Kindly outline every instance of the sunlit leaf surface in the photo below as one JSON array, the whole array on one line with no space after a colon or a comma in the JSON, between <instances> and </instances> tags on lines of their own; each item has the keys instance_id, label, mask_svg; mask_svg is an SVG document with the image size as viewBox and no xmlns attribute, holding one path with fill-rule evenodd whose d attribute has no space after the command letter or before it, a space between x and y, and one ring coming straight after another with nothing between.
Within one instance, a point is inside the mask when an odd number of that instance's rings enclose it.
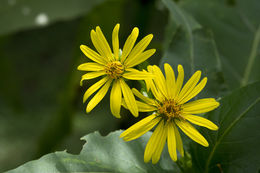
<instances>
[{"instance_id":1,"label":"sunlit leaf surface","mask_svg":"<svg viewBox=\"0 0 260 173\"><path fill-rule=\"evenodd\" d=\"M105 137L103 137L97 132L87 135L81 139L87 141L79 155L74 155L70 154L65 151L52 153L44 156L38 160L29 162L15 169L5 173L24 173L22 172L31 173L40 173L53 172L57 173L68 172L86 172L90 171L101 172L99 171L108 172L142 173L155 172L161 173L166 172L179 172L178 168L174 162L172 162L166 150L164 150L163 154L159 163L156 165L144 163L143 159L144 149L147 142L151 135L151 133L146 134L137 140L129 142L124 142L119 136L123 131L117 131L112 133Z\"/></svg>"}]
</instances>

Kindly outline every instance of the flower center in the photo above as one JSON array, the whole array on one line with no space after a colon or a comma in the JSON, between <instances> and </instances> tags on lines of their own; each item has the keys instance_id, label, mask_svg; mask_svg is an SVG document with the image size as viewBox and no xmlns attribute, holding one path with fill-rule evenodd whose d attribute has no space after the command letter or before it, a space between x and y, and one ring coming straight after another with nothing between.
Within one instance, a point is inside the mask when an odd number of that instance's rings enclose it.
<instances>
[{"instance_id":1,"label":"flower center","mask_svg":"<svg viewBox=\"0 0 260 173\"><path fill-rule=\"evenodd\" d=\"M163 101L161 105L159 105L158 109L158 113L162 115L164 115L169 119L173 118L177 118L181 117L181 110L182 110L180 105L177 105L177 104L174 100L170 99L171 100L167 100Z\"/></svg>"},{"instance_id":2,"label":"flower center","mask_svg":"<svg viewBox=\"0 0 260 173\"><path fill-rule=\"evenodd\" d=\"M114 79L118 79L124 71L124 67L122 63L118 61L116 61L108 63L105 67L105 71L108 76Z\"/></svg>"}]
</instances>

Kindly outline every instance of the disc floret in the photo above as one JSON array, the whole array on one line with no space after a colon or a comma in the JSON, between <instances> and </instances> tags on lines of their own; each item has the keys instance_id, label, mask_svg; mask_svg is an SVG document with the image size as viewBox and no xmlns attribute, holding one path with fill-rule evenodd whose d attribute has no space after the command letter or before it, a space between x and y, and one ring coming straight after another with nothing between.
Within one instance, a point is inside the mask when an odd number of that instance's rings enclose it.
<instances>
[{"instance_id":1,"label":"disc floret","mask_svg":"<svg viewBox=\"0 0 260 173\"><path fill-rule=\"evenodd\" d=\"M166 100L161 103L158 107L158 113L163 116L168 120L170 120L174 118L180 118L181 116L181 105L179 105L174 101L176 100L170 99L168 100Z\"/></svg>"},{"instance_id":2,"label":"disc floret","mask_svg":"<svg viewBox=\"0 0 260 173\"><path fill-rule=\"evenodd\" d=\"M105 71L107 75L113 79L117 79L121 77L121 76L124 71L124 65L119 61L115 61L108 63L105 67Z\"/></svg>"}]
</instances>

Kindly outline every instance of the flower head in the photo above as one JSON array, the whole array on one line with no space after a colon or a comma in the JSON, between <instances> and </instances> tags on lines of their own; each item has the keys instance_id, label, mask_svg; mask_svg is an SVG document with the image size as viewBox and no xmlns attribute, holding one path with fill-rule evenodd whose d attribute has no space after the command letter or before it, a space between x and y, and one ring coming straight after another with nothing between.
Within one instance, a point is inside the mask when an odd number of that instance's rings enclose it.
<instances>
[{"instance_id":1,"label":"flower head","mask_svg":"<svg viewBox=\"0 0 260 173\"><path fill-rule=\"evenodd\" d=\"M135 27L130 35L127 39L123 47L122 52L119 48L119 41L118 37L119 29L119 23L114 28L112 35L112 43L113 47L112 51L109 45L100 28L101 27L96 27L96 30L92 30L90 35L93 44L97 51L97 52L84 45L81 45L80 48L85 55L94 62L89 62L82 64L78 66L78 70L87 71L87 73L82 76L81 83L85 80L96 78L102 76L102 79L87 89L85 93L83 99L84 103L91 95L97 91L96 95L90 100L86 107L86 111L89 112L101 101L108 91L108 90L112 84L112 87L110 97L110 106L112 114L116 117L120 119L120 110L121 106L122 96L123 95L125 102L128 107L130 111L134 116L138 116L138 108L133 94L131 90L127 84L126 85L125 79L134 80L143 80L151 75L146 72L142 72L132 68L146 60L150 57L155 53L155 49L152 49L144 51L149 44L152 39L153 35L150 34L143 38L140 42L135 45L139 32L138 28Z\"/></svg>"},{"instance_id":2,"label":"flower head","mask_svg":"<svg viewBox=\"0 0 260 173\"><path fill-rule=\"evenodd\" d=\"M137 101L138 108L140 112L154 112L153 114L136 123L121 134L121 136L126 141L134 140L147 132L156 126L154 131L146 146L144 154L144 161L149 162L152 158L152 163L158 163L162 151L167 139L168 149L171 159L175 161L177 160L176 147L182 156L184 155L182 140L177 128L178 127L189 137L196 142L206 147L209 145L207 141L190 123L205 127L211 130L217 130L218 128L214 123L200 116L196 116L196 114L206 113L218 107L219 103L213 98L206 98L188 102L190 100L196 96L204 87L207 81L206 77L199 82L201 75L201 71L197 71L193 75L182 88L184 77L184 71L181 65L178 66L178 77L175 79L174 71L168 63L164 65L166 79L158 66L148 66L148 71L156 76L152 79L146 79L147 88L151 90L154 97L154 99L146 97L134 88L133 93L142 101ZM127 106L123 101L123 105L127 108Z\"/></svg>"}]
</instances>

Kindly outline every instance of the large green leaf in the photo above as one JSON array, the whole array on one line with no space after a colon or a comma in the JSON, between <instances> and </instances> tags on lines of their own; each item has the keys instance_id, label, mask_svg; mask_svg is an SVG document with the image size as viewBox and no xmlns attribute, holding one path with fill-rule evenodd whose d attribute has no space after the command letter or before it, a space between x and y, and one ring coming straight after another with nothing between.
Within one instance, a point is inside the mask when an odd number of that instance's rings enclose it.
<instances>
[{"instance_id":1,"label":"large green leaf","mask_svg":"<svg viewBox=\"0 0 260 173\"><path fill-rule=\"evenodd\" d=\"M194 36L193 34L193 30L200 28L200 25L190 16L184 11L177 6L173 1L169 0L162 0L162 1L169 11L170 20L169 22L170 28L167 29L173 31L169 33L170 35L165 38L167 38L165 42L170 43L170 41L166 41L169 39L173 39L174 34L176 31L176 27L174 24L178 25L177 26L177 27L181 27L185 32L187 34L183 37L185 37L185 41L187 41L188 45L186 49L185 50L187 53L187 58L189 59L192 73L194 70L194 45L195 47L193 40Z\"/></svg>"},{"instance_id":2,"label":"large green leaf","mask_svg":"<svg viewBox=\"0 0 260 173\"><path fill-rule=\"evenodd\" d=\"M55 0L56 1L48 0L2 0L0 3L0 35L28 28L37 27L43 26L56 21L61 20L69 20L79 16L83 15L88 12L94 7L99 4L103 2L104 0Z\"/></svg>"},{"instance_id":3,"label":"large green leaf","mask_svg":"<svg viewBox=\"0 0 260 173\"><path fill-rule=\"evenodd\" d=\"M236 0L233 5L227 5L226 1L212 0L211 1L205 0L194 1L192 0L186 0L181 3L182 7L195 17L195 19L203 26L213 31L218 50L219 50L224 72L224 77L226 78L230 88L237 88L251 82L257 81L260 77L260 70L258 67L260 60L259 52L260 46L260 15L259 11L260 7L260 0L250 0L246 1L242 0Z\"/></svg>"},{"instance_id":4,"label":"large green leaf","mask_svg":"<svg viewBox=\"0 0 260 173\"><path fill-rule=\"evenodd\" d=\"M65 151L52 153L44 156L38 160L32 161L25 164L13 170L6 172L7 173L36 173L34 172L40 173L53 172L57 173L66 172L76 172L99 171L120 172L139 173L152 172L156 173L169 172L179 172L179 170L175 163L171 160L165 147L160 162L154 166L152 163L144 163L143 159L144 149L147 142L151 135L151 131L140 138L134 141L128 142L124 142L119 136L122 131L117 131L112 133L105 137L100 136L100 134L96 132L85 136L86 137L81 138L87 142L83 147L83 148L79 155L74 155L70 154Z\"/></svg>"},{"instance_id":5,"label":"large green leaf","mask_svg":"<svg viewBox=\"0 0 260 173\"><path fill-rule=\"evenodd\" d=\"M220 95L221 90L224 87L224 83L222 75L221 70L220 58L211 32L202 29L200 25L190 16L181 8L171 0L163 0L164 4L168 8L169 12L169 21L165 36L165 50L164 55L160 62L161 66L166 62L172 65L176 69L178 64L182 64L186 72L185 74L189 74L189 76L193 74L195 70L202 70L203 76L207 76L209 80L206 89L205 95L216 96Z\"/></svg>"},{"instance_id":6,"label":"large green leaf","mask_svg":"<svg viewBox=\"0 0 260 173\"><path fill-rule=\"evenodd\" d=\"M206 172L228 172L232 173L241 172L246 172L255 173L259 171L260 156L260 152L259 148L260 144L260 130L259 126L260 122L260 93L259 95L260 87L260 81L235 91L230 95L223 98L220 102L220 108L208 114L208 118L219 125L219 129L217 132L213 132L206 129L201 129L204 135L209 142L209 147L205 148L193 143L192 152L193 163L199 170L199 172L205 171Z\"/></svg>"}]
</instances>

